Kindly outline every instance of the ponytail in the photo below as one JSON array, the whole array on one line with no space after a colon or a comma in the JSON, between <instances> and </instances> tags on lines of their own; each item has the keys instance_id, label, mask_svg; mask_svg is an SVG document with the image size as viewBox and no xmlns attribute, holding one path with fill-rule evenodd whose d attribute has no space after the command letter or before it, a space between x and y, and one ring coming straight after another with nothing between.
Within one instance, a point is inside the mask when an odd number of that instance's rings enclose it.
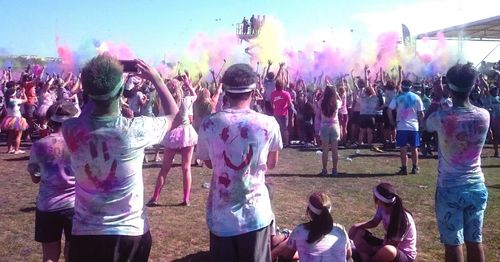
<instances>
[{"instance_id":1,"label":"ponytail","mask_svg":"<svg viewBox=\"0 0 500 262\"><path fill-rule=\"evenodd\" d=\"M314 193L309 197L309 202L308 211L312 220L304 225L309 232L306 242L311 244L316 242L322 239L326 235L330 233L333 228L333 220L330 214L330 209L331 207L330 200L326 194L322 193Z\"/></svg>"},{"instance_id":2,"label":"ponytail","mask_svg":"<svg viewBox=\"0 0 500 262\"><path fill-rule=\"evenodd\" d=\"M406 214L406 210L403 205L402 199L397 195L395 195L396 200L393 204L393 208L390 216L390 220L386 236L387 239L401 239L406 231L408 227L408 218Z\"/></svg>"},{"instance_id":3,"label":"ponytail","mask_svg":"<svg viewBox=\"0 0 500 262\"><path fill-rule=\"evenodd\" d=\"M398 240L402 238L408 227L409 222L406 213L408 212L404 207L402 199L396 193L394 188L391 184L387 183L381 183L373 189L374 196L383 203L386 207L392 207L392 211L390 215L390 219L385 239L396 239Z\"/></svg>"}]
</instances>

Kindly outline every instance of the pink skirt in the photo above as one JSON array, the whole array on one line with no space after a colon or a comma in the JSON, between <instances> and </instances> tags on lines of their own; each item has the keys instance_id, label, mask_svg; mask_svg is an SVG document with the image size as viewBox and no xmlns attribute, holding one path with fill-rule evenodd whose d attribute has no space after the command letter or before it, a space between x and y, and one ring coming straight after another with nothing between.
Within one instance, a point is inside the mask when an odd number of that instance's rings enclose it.
<instances>
[{"instance_id":1,"label":"pink skirt","mask_svg":"<svg viewBox=\"0 0 500 262\"><path fill-rule=\"evenodd\" d=\"M1 122L0 125L0 129L3 130L7 130L22 131L26 130L29 126L25 118L21 117L10 116L6 116Z\"/></svg>"},{"instance_id":2,"label":"pink skirt","mask_svg":"<svg viewBox=\"0 0 500 262\"><path fill-rule=\"evenodd\" d=\"M181 125L169 131L165 136L164 140L162 141L162 145L168 148L177 149L186 147L195 146L198 140L198 136L195 130L191 124Z\"/></svg>"}]
</instances>

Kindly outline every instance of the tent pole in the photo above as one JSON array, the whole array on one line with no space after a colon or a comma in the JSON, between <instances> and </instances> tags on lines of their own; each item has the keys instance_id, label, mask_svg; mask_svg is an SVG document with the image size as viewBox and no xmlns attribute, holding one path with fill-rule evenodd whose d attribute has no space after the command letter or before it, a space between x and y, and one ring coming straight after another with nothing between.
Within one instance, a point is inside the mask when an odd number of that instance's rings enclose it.
<instances>
[{"instance_id":1,"label":"tent pole","mask_svg":"<svg viewBox=\"0 0 500 262\"><path fill-rule=\"evenodd\" d=\"M483 58L475 67L477 68L488 56L496 50L496 47L497 49L500 45L500 43L499 43Z\"/></svg>"}]
</instances>

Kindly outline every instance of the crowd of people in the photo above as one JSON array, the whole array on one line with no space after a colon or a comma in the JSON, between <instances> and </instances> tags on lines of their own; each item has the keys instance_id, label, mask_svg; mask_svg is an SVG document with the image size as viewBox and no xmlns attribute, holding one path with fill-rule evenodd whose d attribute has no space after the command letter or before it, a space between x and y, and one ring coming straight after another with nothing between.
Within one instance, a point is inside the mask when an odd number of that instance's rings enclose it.
<instances>
[{"instance_id":1,"label":"crowd of people","mask_svg":"<svg viewBox=\"0 0 500 262\"><path fill-rule=\"evenodd\" d=\"M256 16L252 14L252 15L249 20L245 17L244 17L241 23L242 28L241 33L244 35L258 35L261 29L265 22L265 15L262 16L258 15Z\"/></svg>"},{"instance_id":2,"label":"crowd of people","mask_svg":"<svg viewBox=\"0 0 500 262\"><path fill-rule=\"evenodd\" d=\"M66 238L65 257L72 261L147 261L152 243L145 206L157 206L175 155L181 153L184 191L181 205L190 206L191 165L193 161L213 170L206 210L207 222L210 233L210 253L212 261L270 261L279 257L304 261L344 261L352 257L356 261L415 261L417 230L413 216L404 206L393 185L384 182L373 187L373 194L377 209L372 220L353 225L348 231L333 221L329 196L321 192L311 193L306 211L312 221L297 226L288 237L276 230L276 221L271 204L272 188L266 185L265 173L277 165L280 149L297 144L310 147L320 146L323 150L320 176L339 176L337 148L368 148L376 152L399 147L402 165L396 175L418 174L419 147L423 155L439 154L436 202L436 217L447 261L463 261L462 244L466 244L468 261L485 261L482 246L483 215L488 198L481 166L481 150L489 136L497 158L500 138L500 72L490 77L479 73L469 64L456 64L444 75L425 78L403 71L402 66L388 71L378 67L373 73L367 65L358 77L354 71L335 77L320 74L311 81L291 77L285 63L280 63L275 75L271 60L260 73L247 64L235 64L226 69L221 78L213 71L210 83L201 74L194 76L184 71L171 78L164 78L152 67L140 60L134 60L137 72L124 73L120 61L107 55L100 55L87 62L80 74L35 72L28 66L19 79L13 79L11 70L4 70L1 81L2 109L1 130L8 133L6 153L23 154L19 147L21 139L33 140L28 168L32 181L40 184L35 223L35 240L42 243L44 261L57 261L60 257L62 231ZM156 152L153 161L162 161L153 195L145 202L142 167L147 158L144 151L148 147ZM381 221L385 230L383 238L375 237L368 229L376 227ZM332 151L332 169L328 172L328 151ZM412 168L408 173L408 150L411 154ZM159 155L163 147L163 160Z\"/></svg>"}]
</instances>

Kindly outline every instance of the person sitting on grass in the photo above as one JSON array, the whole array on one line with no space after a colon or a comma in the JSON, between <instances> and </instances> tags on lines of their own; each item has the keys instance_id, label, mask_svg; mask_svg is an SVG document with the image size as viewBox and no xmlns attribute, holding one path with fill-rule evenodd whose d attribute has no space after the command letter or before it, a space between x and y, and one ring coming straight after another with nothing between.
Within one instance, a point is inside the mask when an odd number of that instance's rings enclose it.
<instances>
[{"instance_id":1,"label":"person sitting on grass","mask_svg":"<svg viewBox=\"0 0 500 262\"><path fill-rule=\"evenodd\" d=\"M298 256L301 262L332 261L345 261L351 257L351 249L349 237L343 226L334 223L330 212L332 206L331 201L327 194L320 192L314 192L309 197L306 211L311 221L298 225L292 232L288 240L286 248L284 248L281 254L284 258L297 259L296 252L298 252Z\"/></svg>"},{"instance_id":2,"label":"person sitting on grass","mask_svg":"<svg viewBox=\"0 0 500 262\"><path fill-rule=\"evenodd\" d=\"M72 220L74 211L75 195L75 178L71 168L71 162L68 150L65 142L60 131L61 123L67 119L74 117L80 112L78 108L71 103L58 103L49 108L48 112L56 112L52 115L47 114L49 121L48 125L52 129L52 133L34 143L31 149L30 158L28 162L28 171L34 184L40 184L36 207L35 220L35 240L42 243L43 261L58 261L61 253L61 236L64 230L65 239L64 256L67 262L69 259L68 254L72 228Z\"/></svg>"},{"instance_id":3,"label":"person sitting on grass","mask_svg":"<svg viewBox=\"0 0 500 262\"><path fill-rule=\"evenodd\" d=\"M404 208L403 201L397 193L392 185L388 183L379 183L373 190L373 195L377 210L375 216L369 221L360 223L353 225L349 231L349 237L354 242L355 248L353 257L355 261L365 261L390 262L394 261L398 262L415 261L417 254L416 244L417 236L416 227L411 213ZM382 222L386 233L383 239L374 236L368 229L377 227Z\"/></svg>"}]
</instances>

